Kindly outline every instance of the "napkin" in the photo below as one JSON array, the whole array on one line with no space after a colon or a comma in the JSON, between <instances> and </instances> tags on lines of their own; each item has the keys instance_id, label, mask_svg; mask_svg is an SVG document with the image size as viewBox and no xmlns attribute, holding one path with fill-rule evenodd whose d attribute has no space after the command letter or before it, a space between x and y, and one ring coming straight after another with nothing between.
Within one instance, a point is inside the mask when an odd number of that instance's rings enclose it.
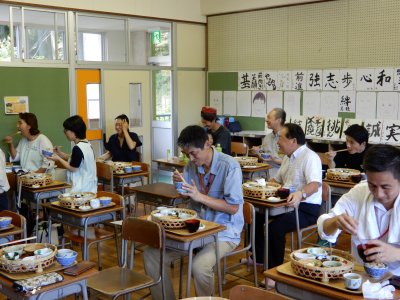
<instances>
[{"instance_id":1,"label":"napkin","mask_svg":"<svg viewBox=\"0 0 400 300\"><path fill-rule=\"evenodd\" d=\"M256 182L261 186L266 186L266 182L264 178L258 178L260 179L256 179Z\"/></svg>"},{"instance_id":2,"label":"napkin","mask_svg":"<svg viewBox=\"0 0 400 300\"><path fill-rule=\"evenodd\" d=\"M363 283L362 287L363 297L367 299L393 299L393 293L395 289L392 285L388 285L384 286L380 283L371 283L368 279L367 281Z\"/></svg>"}]
</instances>

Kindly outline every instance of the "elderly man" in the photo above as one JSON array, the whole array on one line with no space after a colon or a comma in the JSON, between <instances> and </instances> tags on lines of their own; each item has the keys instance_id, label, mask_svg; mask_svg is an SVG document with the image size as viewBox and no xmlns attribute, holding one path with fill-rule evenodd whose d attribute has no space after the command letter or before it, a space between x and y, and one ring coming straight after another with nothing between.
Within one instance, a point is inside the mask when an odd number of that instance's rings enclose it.
<instances>
[{"instance_id":1,"label":"elderly man","mask_svg":"<svg viewBox=\"0 0 400 300\"><path fill-rule=\"evenodd\" d=\"M278 143L281 151L286 155L283 159L281 167L276 175L271 181L279 183L283 186L289 187L293 190L287 199L288 206L293 207L298 206L299 216L299 224L301 228L315 224L319 215L320 209L322 191L321 187L322 183L321 174L321 162L319 156L305 145L305 135L301 127L295 124L287 123L283 127L279 133ZM268 259L268 267L273 268L283 263L285 250L285 237L286 233L296 230L296 221L295 212L293 211L288 213L277 216L269 225L267 238L269 239ZM256 254L257 260L264 257L264 241L258 239L256 242ZM256 217L256 236L263 236L263 218ZM275 282L267 277L266 287L273 287Z\"/></svg>"},{"instance_id":2,"label":"elderly man","mask_svg":"<svg viewBox=\"0 0 400 300\"><path fill-rule=\"evenodd\" d=\"M400 214L400 150L394 146L386 145L374 145L367 150L364 158L363 167L367 175L367 182L363 182L357 185L341 197L330 212L319 217L318 222L318 229L320 237L334 243L342 231L352 234L352 253L361 261L356 249L357 245L363 240L370 240L365 244L364 254L369 262L386 263L393 274L400 275L400 228L399 224Z\"/></svg>"},{"instance_id":3,"label":"elderly man","mask_svg":"<svg viewBox=\"0 0 400 300\"><path fill-rule=\"evenodd\" d=\"M231 135L228 129L223 126L217 122L218 118L216 109L208 106L202 107L201 113L202 123L206 128L208 133L211 133L213 139L214 145L220 144L223 153L230 155L231 153Z\"/></svg>"},{"instance_id":4,"label":"elderly man","mask_svg":"<svg viewBox=\"0 0 400 300\"><path fill-rule=\"evenodd\" d=\"M209 142L207 134L201 126L188 126L181 133L178 139L178 144L184 154L188 156L190 160L184 170L183 176L186 182L183 186L185 196L190 198L189 206L197 212L200 218L218 223L225 226L226 230L219 233L219 251L221 256L235 249L240 242L240 237L244 222L243 214L242 174L238 162L228 155L216 151ZM193 261L192 269L197 296L209 296L214 294L214 273L213 268L216 263L215 243L209 243L199 250ZM152 278L157 278L159 269L158 250L151 248L145 248L144 255L145 270ZM169 274L165 274L166 299L176 299L170 279ZM167 251L165 262L167 266L171 260L178 258L181 254L171 251ZM161 285L151 289L153 299L162 299ZM174 181L181 181L180 174L174 174Z\"/></svg>"},{"instance_id":5,"label":"elderly man","mask_svg":"<svg viewBox=\"0 0 400 300\"><path fill-rule=\"evenodd\" d=\"M273 108L267 115L265 119L268 128L273 130L268 134L264 137L263 142L261 146L253 146L252 151L258 155L261 160L262 158L260 153L260 149L261 150L271 156L266 160L273 168L269 170L269 176L274 177L278 171L283 160L279 156L278 151L279 153L278 140L279 136L278 133L282 128L285 122L286 118L286 113L283 109L279 108Z\"/></svg>"}]
</instances>

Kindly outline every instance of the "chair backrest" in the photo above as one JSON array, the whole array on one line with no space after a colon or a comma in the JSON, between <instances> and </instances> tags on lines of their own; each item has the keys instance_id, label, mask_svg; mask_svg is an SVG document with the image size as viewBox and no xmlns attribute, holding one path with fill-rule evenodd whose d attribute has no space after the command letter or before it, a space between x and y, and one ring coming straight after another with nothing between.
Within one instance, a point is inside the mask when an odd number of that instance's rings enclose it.
<instances>
[{"instance_id":1,"label":"chair backrest","mask_svg":"<svg viewBox=\"0 0 400 300\"><path fill-rule=\"evenodd\" d=\"M137 242L154 248L159 249L163 247L165 236L164 229L159 223L139 218L129 217L123 221L122 228L122 237L124 240Z\"/></svg>"},{"instance_id":2,"label":"chair backrest","mask_svg":"<svg viewBox=\"0 0 400 300\"><path fill-rule=\"evenodd\" d=\"M243 207L243 212L244 220L245 224L247 224L251 225L253 222L255 216L255 212L254 207L251 203L247 202L244 202Z\"/></svg>"},{"instance_id":3,"label":"chair backrest","mask_svg":"<svg viewBox=\"0 0 400 300\"><path fill-rule=\"evenodd\" d=\"M116 204L117 205L124 207L124 208L122 211L122 219L126 218L125 217L125 213L124 198L120 195L119 194L105 191L98 191L97 194L97 198L105 196L110 197L112 198L112 202Z\"/></svg>"},{"instance_id":4,"label":"chair backrest","mask_svg":"<svg viewBox=\"0 0 400 300\"><path fill-rule=\"evenodd\" d=\"M113 179L113 170L111 165L109 164L104 163L100 162L96 162L96 171L98 180L104 184L105 183L111 184L110 185L111 187L110 188L112 192L114 188Z\"/></svg>"},{"instance_id":5,"label":"chair backrest","mask_svg":"<svg viewBox=\"0 0 400 300\"><path fill-rule=\"evenodd\" d=\"M18 181L17 176L15 173L11 172L12 173L7 173L7 179L10 186L10 188L8 192L7 193L8 198L9 206L10 209L14 209L17 198L18 188Z\"/></svg>"},{"instance_id":6,"label":"chair backrest","mask_svg":"<svg viewBox=\"0 0 400 300\"><path fill-rule=\"evenodd\" d=\"M238 142L231 142L231 151L232 155L236 156L239 155L243 155L247 156L248 152L248 148L247 144Z\"/></svg>"},{"instance_id":7,"label":"chair backrest","mask_svg":"<svg viewBox=\"0 0 400 300\"><path fill-rule=\"evenodd\" d=\"M322 199L323 201L321 205L321 209L320 214L328 213L331 208L331 188L328 183L324 182L322 182ZM325 205L322 204L326 203L325 204Z\"/></svg>"},{"instance_id":8,"label":"chair backrest","mask_svg":"<svg viewBox=\"0 0 400 300\"><path fill-rule=\"evenodd\" d=\"M236 285L230 290L229 295L229 299L232 300L262 300L266 299L271 300L284 300L291 299L281 295L277 294L266 290L265 289L257 288L252 286L244 285Z\"/></svg>"},{"instance_id":9,"label":"chair backrest","mask_svg":"<svg viewBox=\"0 0 400 300\"><path fill-rule=\"evenodd\" d=\"M26 228L26 218L18 213L7 210L4 210L0 211L0 217L11 217L12 219L12 224L23 229L23 234L21 234L21 239L25 238L27 237Z\"/></svg>"}]
</instances>

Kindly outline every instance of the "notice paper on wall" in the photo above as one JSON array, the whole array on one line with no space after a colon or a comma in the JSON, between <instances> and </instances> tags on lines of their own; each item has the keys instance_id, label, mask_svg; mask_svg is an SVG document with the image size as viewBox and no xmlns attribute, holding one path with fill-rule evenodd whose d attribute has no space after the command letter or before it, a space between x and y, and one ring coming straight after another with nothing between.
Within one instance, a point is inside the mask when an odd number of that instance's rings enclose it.
<instances>
[{"instance_id":1,"label":"notice paper on wall","mask_svg":"<svg viewBox=\"0 0 400 300\"><path fill-rule=\"evenodd\" d=\"M237 116L250 116L251 114L251 101L252 103L251 92L249 91L238 91L237 94Z\"/></svg>"},{"instance_id":2,"label":"notice paper on wall","mask_svg":"<svg viewBox=\"0 0 400 300\"><path fill-rule=\"evenodd\" d=\"M321 101L320 92L306 91L304 92L303 93L303 115L308 116L319 116L320 114L320 107Z\"/></svg>"},{"instance_id":3,"label":"notice paper on wall","mask_svg":"<svg viewBox=\"0 0 400 300\"><path fill-rule=\"evenodd\" d=\"M267 113L271 111L274 108L282 108L283 106L283 92L281 91L268 91L267 94L267 107L266 111Z\"/></svg>"},{"instance_id":4,"label":"notice paper on wall","mask_svg":"<svg viewBox=\"0 0 400 300\"><path fill-rule=\"evenodd\" d=\"M356 97L356 118L363 119L374 119L376 116L376 93L374 92L357 92Z\"/></svg>"},{"instance_id":5,"label":"notice paper on wall","mask_svg":"<svg viewBox=\"0 0 400 300\"><path fill-rule=\"evenodd\" d=\"M4 99L5 114L17 114L27 112L29 112L29 101L28 96L5 96Z\"/></svg>"},{"instance_id":6,"label":"notice paper on wall","mask_svg":"<svg viewBox=\"0 0 400 300\"><path fill-rule=\"evenodd\" d=\"M396 92L379 92L377 96L377 114L376 118L379 119L384 119L388 120L393 119L397 119L398 114L399 100L399 94Z\"/></svg>"},{"instance_id":7,"label":"notice paper on wall","mask_svg":"<svg viewBox=\"0 0 400 300\"><path fill-rule=\"evenodd\" d=\"M252 92L252 117L265 117L266 111L266 92L262 91L257 91L259 92Z\"/></svg>"},{"instance_id":8,"label":"notice paper on wall","mask_svg":"<svg viewBox=\"0 0 400 300\"><path fill-rule=\"evenodd\" d=\"M222 98L222 91L210 91L210 106L216 109L217 110L217 114L221 114L223 113Z\"/></svg>"},{"instance_id":9,"label":"notice paper on wall","mask_svg":"<svg viewBox=\"0 0 400 300\"><path fill-rule=\"evenodd\" d=\"M224 110L223 113L224 115L235 116L237 113L237 105L236 96L237 92L235 91L224 91L223 94L223 106Z\"/></svg>"},{"instance_id":10,"label":"notice paper on wall","mask_svg":"<svg viewBox=\"0 0 400 300\"><path fill-rule=\"evenodd\" d=\"M301 93L299 92L295 92L289 91L291 92L285 92L284 95L284 109L288 115L296 115L296 116L300 115L300 99Z\"/></svg>"}]
</instances>

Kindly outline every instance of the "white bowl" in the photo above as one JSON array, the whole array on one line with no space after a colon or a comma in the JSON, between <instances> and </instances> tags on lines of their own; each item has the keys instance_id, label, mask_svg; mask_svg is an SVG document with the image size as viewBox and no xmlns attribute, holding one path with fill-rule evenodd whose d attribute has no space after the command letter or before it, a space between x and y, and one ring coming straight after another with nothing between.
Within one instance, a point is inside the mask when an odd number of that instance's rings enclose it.
<instances>
[{"instance_id":1,"label":"white bowl","mask_svg":"<svg viewBox=\"0 0 400 300\"><path fill-rule=\"evenodd\" d=\"M45 256L50 255L53 251L52 249L48 248L44 248L36 250L35 249L34 254L40 256Z\"/></svg>"},{"instance_id":2,"label":"white bowl","mask_svg":"<svg viewBox=\"0 0 400 300\"><path fill-rule=\"evenodd\" d=\"M88 205L82 205L84 206L79 206L79 209L83 211L87 211L91 209L92 207Z\"/></svg>"},{"instance_id":3,"label":"white bowl","mask_svg":"<svg viewBox=\"0 0 400 300\"><path fill-rule=\"evenodd\" d=\"M316 247L314 248L309 248L307 249L307 253L311 254L315 256L325 255L329 254L325 250L321 248Z\"/></svg>"},{"instance_id":4,"label":"white bowl","mask_svg":"<svg viewBox=\"0 0 400 300\"><path fill-rule=\"evenodd\" d=\"M297 260L306 259L311 259L315 258L315 256L311 254L307 253L296 252L293 254L294 256Z\"/></svg>"}]
</instances>

